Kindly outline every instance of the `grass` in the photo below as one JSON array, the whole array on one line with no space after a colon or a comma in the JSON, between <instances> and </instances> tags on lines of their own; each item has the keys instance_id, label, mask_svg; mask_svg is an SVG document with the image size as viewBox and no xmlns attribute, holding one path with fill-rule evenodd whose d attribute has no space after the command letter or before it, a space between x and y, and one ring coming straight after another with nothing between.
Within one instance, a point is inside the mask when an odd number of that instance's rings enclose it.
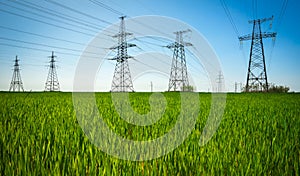
<instances>
[{"instance_id":1,"label":"grass","mask_svg":"<svg viewBox=\"0 0 300 176\"><path fill-rule=\"evenodd\" d=\"M222 121L217 131L211 140L203 147L199 147L199 140L210 109L211 94L200 94L200 113L195 128L190 136L175 150L157 159L142 162L121 160L104 153L91 143L83 132L77 121L74 110L71 93L0 93L0 175L131 175L258 175L300 175L300 94L228 94L226 107ZM163 93L168 103L163 117L152 126L140 127L127 123L119 117L111 102L110 93L96 93L97 104L104 119L113 131L122 136L129 139L141 140L154 139L168 132L176 122L176 116L179 112L180 102L178 94L174 93ZM141 114L145 114L151 110L148 101L150 93L131 93L130 98L130 103L134 110Z\"/></svg>"}]
</instances>

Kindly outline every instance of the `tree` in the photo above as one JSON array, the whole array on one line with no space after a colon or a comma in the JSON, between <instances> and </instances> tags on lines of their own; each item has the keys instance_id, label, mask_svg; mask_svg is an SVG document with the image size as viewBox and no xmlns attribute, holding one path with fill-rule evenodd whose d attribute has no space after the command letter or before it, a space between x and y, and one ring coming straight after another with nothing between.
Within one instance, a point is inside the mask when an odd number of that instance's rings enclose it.
<instances>
[{"instance_id":1,"label":"tree","mask_svg":"<svg viewBox=\"0 0 300 176\"><path fill-rule=\"evenodd\" d=\"M190 85L186 86L184 86L180 89L183 91L188 92L193 92L194 91L194 87Z\"/></svg>"}]
</instances>

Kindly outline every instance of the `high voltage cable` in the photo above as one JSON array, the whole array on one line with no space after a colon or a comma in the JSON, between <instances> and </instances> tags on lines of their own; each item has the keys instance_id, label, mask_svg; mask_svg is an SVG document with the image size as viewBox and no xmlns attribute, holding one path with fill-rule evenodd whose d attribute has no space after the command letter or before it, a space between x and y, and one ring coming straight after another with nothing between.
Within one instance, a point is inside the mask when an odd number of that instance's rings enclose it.
<instances>
[{"instance_id":1,"label":"high voltage cable","mask_svg":"<svg viewBox=\"0 0 300 176\"><path fill-rule=\"evenodd\" d=\"M163 47L165 46L155 44L151 42L146 42L136 38L133 39L136 40L148 46L148 48L150 48L148 44L154 45L156 46ZM207 74L206 74L202 72L201 72L199 68L197 68L193 65L188 62L187 63L188 65L198 71L200 72L198 73L200 73L207 77ZM152 57L155 59L167 65L168 65L170 64L162 60L155 57ZM194 58L193 60L197 59L196 58L196 57L193 53L188 50L187 50ZM200 63L200 65L203 69L203 65L197 60L196 61L199 65ZM145 50L141 49L142 51L146 52ZM136 58L135 60L137 61ZM153 68L152 66L151 68Z\"/></svg>"},{"instance_id":2,"label":"high voltage cable","mask_svg":"<svg viewBox=\"0 0 300 176\"><path fill-rule=\"evenodd\" d=\"M107 24L111 25L113 24L107 21L93 16L82 12L77 10L64 5L59 3L52 0L45 0L45 1L53 4L57 6L61 7L65 9L69 9L67 10L72 11L80 14L87 17L100 21Z\"/></svg>"},{"instance_id":3,"label":"high voltage cable","mask_svg":"<svg viewBox=\"0 0 300 176\"><path fill-rule=\"evenodd\" d=\"M284 15L286 11L288 3L288 0L284 0L282 4L282 5L278 19L278 22L276 27L275 30L279 30L278 29L281 24L282 18Z\"/></svg>"},{"instance_id":4,"label":"high voltage cable","mask_svg":"<svg viewBox=\"0 0 300 176\"><path fill-rule=\"evenodd\" d=\"M52 51L50 50L36 48L28 47L17 45L10 44L4 43L0 43L0 45L5 46L20 48L33 50L37 51L46 52L48 53ZM71 53L61 52L56 51L56 53L67 55L74 56L81 56L76 54Z\"/></svg>"},{"instance_id":5,"label":"high voltage cable","mask_svg":"<svg viewBox=\"0 0 300 176\"><path fill-rule=\"evenodd\" d=\"M208 64L216 71L220 71L219 68L218 68L213 64L209 62L209 59L207 59L205 60L207 64ZM194 48L195 52L199 53L196 55L198 56L199 55L201 57L205 59L205 58L199 50L194 46L191 46Z\"/></svg>"},{"instance_id":6,"label":"high voltage cable","mask_svg":"<svg viewBox=\"0 0 300 176\"><path fill-rule=\"evenodd\" d=\"M253 10L252 8L253 12L253 19L257 19L258 16L257 13L258 15L257 10L258 12L257 7L257 0L252 0L252 6Z\"/></svg>"},{"instance_id":7,"label":"high voltage cable","mask_svg":"<svg viewBox=\"0 0 300 176\"><path fill-rule=\"evenodd\" d=\"M193 54L195 53L193 53L189 50L188 49L186 50L188 54L189 52L190 54L195 62L199 64L203 71L204 69L205 71L203 64L202 66L201 60L200 62L198 57ZM195 70L200 71L198 72L202 74L207 77L208 77L207 73L205 73L199 70L201 69L197 68L192 64L190 64L187 62L189 66L193 67Z\"/></svg>"},{"instance_id":8,"label":"high voltage cable","mask_svg":"<svg viewBox=\"0 0 300 176\"><path fill-rule=\"evenodd\" d=\"M96 33L98 32L78 25L73 24L57 19L52 18L47 16L42 15L31 11L20 8L10 5L6 4L2 2L0 2L0 4L16 9L18 9L18 10L26 12L30 14L36 15L36 16L44 18L50 20L61 23L67 25L74 27L75 25L78 28L91 32Z\"/></svg>"},{"instance_id":9,"label":"high voltage cable","mask_svg":"<svg viewBox=\"0 0 300 176\"><path fill-rule=\"evenodd\" d=\"M43 23L48 25L63 29L71 31L77 33L83 34L88 36L92 36L92 37L95 35L84 32L72 29L62 26L57 25L52 23L46 22L41 20L26 16L22 15L12 12L6 10L0 9L0 11L13 15L21 17L27 19L37 22Z\"/></svg>"},{"instance_id":10,"label":"high voltage cable","mask_svg":"<svg viewBox=\"0 0 300 176\"><path fill-rule=\"evenodd\" d=\"M225 0L220 0L222 6L229 20L229 21L231 24L238 38L240 36L239 32L236 26L229 10L227 5L226 4Z\"/></svg>"},{"instance_id":11,"label":"high voltage cable","mask_svg":"<svg viewBox=\"0 0 300 176\"><path fill-rule=\"evenodd\" d=\"M1 10L0 8L0 11L4 11L3 12L18 16L35 21L46 24L57 27L72 31L91 36L95 36L94 35L79 31L65 27L53 24L39 20L38 19L26 16L17 14L12 12L9 12L5 10ZM10 7L13 8L20 10L25 11L32 14L39 16L40 16L42 15L32 12L30 12L26 10L19 8L3 3L0 2L0 4L2 4ZM88 30L94 33L96 33L96 31L94 31L78 26L79 27L85 30ZM68 23L67 23L59 20L59 22L73 26L75 25ZM50 18L46 16L42 16L44 18L46 18L57 21L58 20L56 20L52 18ZM103 39L111 41L112 40L105 38L101 38ZM29 5L23 4L24 5L28 6ZM37 6L40 7L42 8L42 6ZM48 11L47 13L49 14ZM106 31L109 32L111 31ZM27 1L26 3L28 3ZM32 4L31 2L30 4Z\"/></svg>"},{"instance_id":12,"label":"high voltage cable","mask_svg":"<svg viewBox=\"0 0 300 176\"><path fill-rule=\"evenodd\" d=\"M168 65L170 65L170 64L160 59L157 59L155 56L153 58L159 61ZM152 49L154 52L154 49L147 44L146 43L142 43L147 46L148 46L148 48ZM145 49L140 48L142 51L146 53L148 51L143 50ZM154 55L150 54L151 55L153 56Z\"/></svg>"},{"instance_id":13,"label":"high voltage cable","mask_svg":"<svg viewBox=\"0 0 300 176\"><path fill-rule=\"evenodd\" d=\"M193 68L200 73L207 77L207 74L206 74L202 72L201 72L199 68L197 68L193 65L188 62L187 61L188 66ZM153 69L155 70L158 69L153 66L151 66L147 64L145 64L141 62L136 59L133 59L136 61L146 66L148 66L148 67ZM151 54L149 54L153 56L152 58L157 60L167 65L171 65L170 64L160 59L159 59ZM202 64L198 62L198 65L199 63L202 68L203 68L203 65ZM190 54L194 56L195 57L196 57L191 51ZM139 41L141 41L144 45L148 45L144 43L143 43L140 39ZM146 52L145 50L141 49L142 51ZM163 47L162 45L161 47Z\"/></svg>"},{"instance_id":14,"label":"high voltage cable","mask_svg":"<svg viewBox=\"0 0 300 176\"><path fill-rule=\"evenodd\" d=\"M41 49L39 48L35 48L23 46L10 44L4 43L0 43L0 45L5 46L13 47L17 48L28 49L35 51L38 51L48 53L52 51L52 50ZM78 57L83 57L83 56L90 59L97 59L98 61L99 57L94 56L90 56L75 54L66 52L56 51L55 52L55 53L62 54L62 55L66 55Z\"/></svg>"},{"instance_id":15,"label":"high voltage cable","mask_svg":"<svg viewBox=\"0 0 300 176\"><path fill-rule=\"evenodd\" d=\"M60 14L64 16L66 16L70 18L76 19L78 21L90 24L91 25L95 26L101 29L107 27L105 26L94 23L78 18L76 18L72 16L56 11L55 11L52 9L46 8L42 6L36 5L36 4L25 1L24 1L25 3L30 4L33 6L37 7L39 9L45 9L46 11L50 11L54 12L58 14Z\"/></svg>"},{"instance_id":16,"label":"high voltage cable","mask_svg":"<svg viewBox=\"0 0 300 176\"><path fill-rule=\"evenodd\" d=\"M95 4L108 10L120 16L124 16L125 15L121 12L117 10L116 10L109 6L103 3L96 0L88 0L91 2Z\"/></svg>"},{"instance_id":17,"label":"high voltage cable","mask_svg":"<svg viewBox=\"0 0 300 176\"><path fill-rule=\"evenodd\" d=\"M142 23L139 21L138 21L131 17L119 11L114 9L108 5L105 4L96 0L88 0L91 2L95 4L112 12L116 14L117 15L122 16L126 15L127 17L131 18L132 21L138 24L146 27L150 29L152 29L152 30L164 35L165 36L169 36L170 38L174 38L172 37L174 36L170 37L170 34L167 34L157 29L152 27L152 26ZM144 34L131 30L133 32L137 34L142 34L142 35ZM129 29L128 31L130 31Z\"/></svg>"},{"instance_id":18,"label":"high voltage cable","mask_svg":"<svg viewBox=\"0 0 300 176\"><path fill-rule=\"evenodd\" d=\"M118 15L122 16L125 14L121 12L116 10L109 6L103 3L96 0L88 0L91 2L95 4L112 12ZM151 26L147 25L135 20L136 19L131 18L132 21L139 24L151 29L155 31L164 35L168 35L170 34L166 34L157 29L156 29ZM133 32L137 34L139 34L143 35L143 34L130 30ZM136 38L133 39L140 41L141 43L142 41ZM149 38L155 39L153 40L157 40L156 38L150 37ZM146 42L144 41L143 44L148 43ZM148 66L150 65L147 64L143 64ZM153 45L152 41L151 44ZM167 63L168 65L170 64L168 63ZM161 45L156 45L159 46ZM151 42L147 42L149 43ZM154 58L156 58L155 56Z\"/></svg>"},{"instance_id":19,"label":"high voltage cable","mask_svg":"<svg viewBox=\"0 0 300 176\"><path fill-rule=\"evenodd\" d=\"M288 0L283 0L283 1L280 12L278 17L278 21L276 27L275 25L275 30L276 32L279 28L281 24L282 19L286 11L288 3ZM270 68L272 67L270 67L272 59L274 47L275 47L275 40L271 48L270 52L268 66L270 72Z\"/></svg>"},{"instance_id":20,"label":"high voltage cable","mask_svg":"<svg viewBox=\"0 0 300 176\"><path fill-rule=\"evenodd\" d=\"M71 11L85 16L102 22L111 25L113 25L113 23L111 23L102 19L98 18L82 12L59 3L52 0L44 0L47 2L51 3L55 5ZM109 6L103 3L101 3L98 1L92 0L95 2L100 6L107 9L110 9L110 11L118 15L123 15L125 14L121 12L116 10ZM164 35L169 35L170 37L170 34L168 34L164 33L159 30L152 27L148 25L138 22L132 18L131 18L134 22L139 23L139 24L144 26ZM143 35L142 33L130 30L133 32L137 34L139 34ZM159 39L154 39L157 40ZM127 16L128 18L128 15Z\"/></svg>"},{"instance_id":21,"label":"high voltage cable","mask_svg":"<svg viewBox=\"0 0 300 176\"><path fill-rule=\"evenodd\" d=\"M32 42L28 42L20 40L13 39L2 37L0 37L0 39L5 40L12 41L16 42L29 44L34 45L45 47L60 49L65 50L77 52L80 52L81 54L82 50L72 49L63 47L53 46L45 44L43 44ZM97 53L85 51L85 53L93 54L97 55L100 53Z\"/></svg>"},{"instance_id":22,"label":"high voltage cable","mask_svg":"<svg viewBox=\"0 0 300 176\"><path fill-rule=\"evenodd\" d=\"M93 24L89 24L89 22L85 22L84 20L72 17L68 15L60 13L56 11L54 11L50 9L45 8L41 6L39 6L29 2L23 1L23 3L19 1L15 1L7 0L9 1L28 8L33 9L40 12L54 16L59 17L57 18L63 19L74 22L75 23L88 27L99 30L104 27L99 28L97 25ZM30 4L32 5L27 5ZM47 10L42 10L45 9ZM25 4L26 3L28 4ZM56 13L53 13L54 12Z\"/></svg>"},{"instance_id":23,"label":"high voltage cable","mask_svg":"<svg viewBox=\"0 0 300 176\"><path fill-rule=\"evenodd\" d=\"M86 46L87 44L77 42L63 39L52 37L44 35L34 33L21 30L10 28L5 26L1 26L0 24L0 28L8 30L17 32L31 35L36 36L43 38L44 38L60 41L69 43L74 44L80 45L82 46ZM96 46L88 45L95 48L103 49L107 49L108 48L103 48Z\"/></svg>"},{"instance_id":24,"label":"high voltage cable","mask_svg":"<svg viewBox=\"0 0 300 176\"><path fill-rule=\"evenodd\" d=\"M57 47L57 48L70 50L79 52L79 50L68 49L68 48ZM59 4L50 0L46 0L50 2L51 1L52 3ZM162 32L156 29L152 28L153 29L161 33L162 33ZM77 11L73 9L72 11L78 12L80 11ZM112 8L108 8L106 9L111 9L112 11ZM141 25L148 26L144 24L143 24ZM36 43L35 43L33 44L40 45ZM100 3L103 5L106 5L102 3ZM47 47L50 47L48 44ZM110 6L106 6L104 7L108 7ZM67 9L72 10L70 8ZM121 13L120 11L119 15ZM29 43L31 44L32 44L34 43ZM64 5L63 7L65 7ZM81 12L80 14L82 14ZM20 42L19 40L18 42ZM22 42L24 42L23 40ZM30 42L26 42L28 43ZM45 44L44 46L46 46Z\"/></svg>"},{"instance_id":25,"label":"high voltage cable","mask_svg":"<svg viewBox=\"0 0 300 176\"><path fill-rule=\"evenodd\" d=\"M0 11L13 15L21 17L27 19L37 22L43 23L49 25L53 27L53 26L59 28L66 30L67 30L78 33L83 34L85 35L94 37L95 35L84 32L69 28L55 24L47 22L34 18L22 15L12 12L1 9L0 10ZM106 40L111 41L111 39L100 37L102 39Z\"/></svg>"},{"instance_id":26,"label":"high voltage cable","mask_svg":"<svg viewBox=\"0 0 300 176\"><path fill-rule=\"evenodd\" d=\"M145 27L157 32L161 34L163 34L163 36L167 36L171 38L176 38L170 35L172 34L167 34L149 25L142 23L141 22L136 20L136 19L130 17L132 21L142 26L146 26ZM140 34L142 33L136 32L134 33Z\"/></svg>"},{"instance_id":27,"label":"high voltage cable","mask_svg":"<svg viewBox=\"0 0 300 176\"><path fill-rule=\"evenodd\" d=\"M136 38L131 39L134 40L135 40L139 42L144 43L150 44L155 46L164 47L163 45L159 45L159 44L147 41L141 41L143 40Z\"/></svg>"}]
</instances>

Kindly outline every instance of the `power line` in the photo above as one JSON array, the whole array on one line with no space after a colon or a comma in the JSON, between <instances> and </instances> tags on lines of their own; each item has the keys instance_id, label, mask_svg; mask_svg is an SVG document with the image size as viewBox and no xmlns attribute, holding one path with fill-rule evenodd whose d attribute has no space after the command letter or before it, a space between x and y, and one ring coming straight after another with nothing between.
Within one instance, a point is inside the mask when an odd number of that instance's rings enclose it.
<instances>
[{"instance_id":1,"label":"power line","mask_svg":"<svg viewBox=\"0 0 300 176\"><path fill-rule=\"evenodd\" d=\"M89 36L93 36L95 35L84 32L80 31L65 27L57 25L52 23L46 22L41 20L26 16L22 15L12 12L6 10L0 9L0 11L13 15L21 17L27 19L37 22L43 23L49 25L53 27L53 26L59 28L70 31L77 33L83 34Z\"/></svg>"},{"instance_id":2,"label":"power line","mask_svg":"<svg viewBox=\"0 0 300 176\"><path fill-rule=\"evenodd\" d=\"M50 53L48 52L52 50L49 50L37 48L35 48L23 46L11 44L4 43L0 43L0 45L5 46L13 47L17 48L28 49L36 51L45 52ZM65 55L74 56L79 57L83 55L76 54L65 52L56 51L56 53L62 54ZM99 59L99 57L91 56L87 56L90 58Z\"/></svg>"},{"instance_id":3,"label":"power line","mask_svg":"<svg viewBox=\"0 0 300 176\"><path fill-rule=\"evenodd\" d=\"M199 73L200 73L207 77L207 73L206 75L205 73L201 71L202 70L198 68L192 64L191 65L188 61L187 63L189 68L190 67L194 69ZM169 63L168 63L158 58L150 53L148 53L151 57L152 58L168 66L171 64ZM154 66L152 66L148 64L142 62L136 59L133 59L136 61L152 69L156 70L158 69ZM196 56L191 52L188 49L187 52L188 52L193 56L193 60L195 60ZM146 44L148 43L140 40L139 40L141 43L149 47L150 49L149 45ZM199 62L197 60L197 63L201 65L202 69L203 67L203 65ZM143 52L147 52L144 49L140 48ZM170 74L168 73L166 72L166 74Z\"/></svg>"},{"instance_id":4,"label":"power line","mask_svg":"<svg viewBox=\"0 0 300 176\"><path fill-rule=\"evenodd\" d=\"M109 6L103 3L96 0L88 0L91 2L95 4L108 10L120 16L124 16L125 15L121 12L117 10L116 10Z\"/></svg>"},{"instance_id":5,"label":"power line","mask_svg":"<svg viewBox=\"0 0 300 176\"><path fill-rule=\"evenodd\" d=\"M278 19L278 22L276 27L275 28L276 32L281 24L282 18L284 15L286 11L288 3L288 0L284 0L282 4L282 5Z\"/></svg>"},{"instance_id":6,"label":"power line","mask_svg":"<svg viewBox=\"0 0 300 176\"><path fill-rule=\"evenodd\" d=\"M104 27L102 26L101 28L96 24L91 23L83 20L81 19L76 18L69 15L58 12L53 10L54 9L49 9L42 6L37 5L29 2L23 1L23 3L19 1L10 1L15 3L21 5L28 8L33 9L40 12L51 15L51 16L55 16L59 18L60 19L64 19L68 21L72 21L73 22L84 26L89 27L93 29L99 30ZM29 4L31 5L28 5ZM54 12L56 13L53 13Z\"/></svg>"},{"instance_id":7,"label":"power line","mask_svg":"<svg viewBox=\"0 0 300 176\"><path fill-rule=\"evenodd\" d=\"M153 48L148 45L150 44L164 48L165 46L160 45L150 42L143 41L139 39L135 38L134 39L140 42L149 48L153 50L154 50ZM204 68L201 62L199 62L198 58L189 50L188 49L186 50L192 57L193 55L192 59L203 68ZM202 72L201 69L198 68L192 64L188 62L187 61L188 66L193 68L200 73L207 77L208 77L206 73ZM148 54L152 56L152 58L157 60L169 66L171 64L169 63L168 63L160 59L159 59L155 56L151 54ZM155 67L144 64L145 65L149 67L150 68L154 68L156 71L157 67L156 69ZM146 36L148 39L148 37L151 38L156 39L151 36ZM143 52L147 52L144 49L140 48ZM166 42L168 41L164 41L162 40L160 41ZM192 47L194 47L193 45Z\"/></svg>"},{"instance_id":8,"label":"power line","mask_svg":"<svg viewBox=\"0 0 300 176\"><path fill-rule=\"evenodd\" d=\"M226 4L225 0L220 0L222 6L229 20L229 21L231 24L238 38L240 36L239 32L236 26L229 10L227 5Z\"/></svg>"},{"instance_id":9,"label":"power line","mask_svg":"<svg viewBox=\"0 0 300 176\"><path fill-rule=\"evenodd\" d=\"M158 59L158 58L151 54L148 54L152 56L152 58L153 58L167 65L171 65L170 64L160 59ZM144 42L141 43L143 44L147 46L149 46L147 47L153 50L154 50L154 49ZM145 52L147 51L141 48L140 49L144 52ZM156 67L156 69L157 69L157 68Z\"/></svg>"},{"instance_id":10,"label":"power line","mask_svg":"<svg viewBox=\"0 0 300 176\"><path fill-rule=\"evenodd\" d=\"M53 40L60 41L68 43L75 44L79 45L86 46L86 44L78 42L62 39L49 36L39 34L25 31L21 30L8 27L4 26L1 26L0 24L0 28L7 30L13 31L17 32L31 35L36 36L43 38L51 39ZM95 46L91 46L96 48L100 48L102 47Z\"/></svg>"},{"instance_id":11,"label":"power line","mask_svg":"<svg viewBox=\"0 0 300 176\"><path fill-rule=\"evenodd\" d=\"M61 19L56 19L42 15L28 10L21 8L15 7L11 5L6 4L2 2L0 2L0 4L7 6L11 8L19 10L23 12L26 12L30 14L35 15L39 17L54 21L60 23L65 24L63 25L68 25L73 27L76 26L76 27L90 32L97 33L97 31L92 30L78 25L72 24L68 22L60 20Z\"/></svg>"},{"instance_id":12,"label":"power line","mask_svg":"<svg viewBox=\"0 0 300 176\"><path fill-rule=\"evenodd\" d=\"M159 44L147 41L142 41L142 40L137 38L133 38L133 40L135 40L139 42L150 44L155 46L164 47L163 45L159 45Z\"/></svg>"},{"instance_id":13,"label":"power line","mask_svg":"<svg viewBox=\"0 0 300 176\"><path fill-rule=\"evenodd\" d=\"M46 2L51 3L55 5L68 10L82 15L93 19L96 20L97 20L103 23L110 25L111 25L113 24L107 21L93 16L77 10L64 5L59 3L52 0L45 0Z\"/></svg>"},{"instance_id":14,"label":"power line","mask_svg":"<svg viewBox=\"0 0 300 176\"><path fill-rule=\"evenodd\" d=\"M252 5L253 15L253 19L257 19L258 15L257 14L258 9L257 11L257 0L252 0Z\"/></svg>"},{"instance_id":15,"label":"power line","mask_svg":"<svg viewBox=\"0 0 300 176\"><path fill-rule=\"evenodd\" d=\"M114 9L108 5L105 4L96 0L88 0L91 2L95 4L112 12L116 14L121 16L125 16L129 18L131 18L132 21L140 25L147 27L148 29L152 29L152 30L169 37L171 38L173 37L169 34L167 34L149 25L141 23L141 22L134 19L127 15L126 15L123 13L119 11ZM137 34L142 34L142 35L144 34L135 31L131 31Z\"/></svg>"},{"instance_id":16,"label":"power line","mask_svg":"<svg viewBox=\"0 0 300 176\"><path fill-rule=\"evenodd\" d=\"M107 26L96 24L97 23L93 23L89 21L88 21L78 18L76 18L72 16L58 12L59 11L54 11L56 13L60 14L64 16L69 16L67 17L72 18L82 22L87 23L91 25L95 26L101 29L101 28L105 28ZM46 10L50 10L52 11L54 10L46 8L41 6L39 6L33 3L27 2L25 0L25 2L33 5L39 8L42 8Z\"/></svg>"},{"instance_id":17,"label":"power line","mask_svg":"<svg viewBox=\"0 0 300 176\"><path fill-rule=\"evenodd\" d=\"M5 37L0 37L0 39L5 40L17 42L22 43L34 45L40 46L53 48L65 50L77 52L82 52L81 50L73 49L62 47L54 46L43 44L32 42L28 42L20 40L7 38ZM85 53L93 54L97 55L100 53L97 53L85 51Z\"/></svg>"}]
</instances>

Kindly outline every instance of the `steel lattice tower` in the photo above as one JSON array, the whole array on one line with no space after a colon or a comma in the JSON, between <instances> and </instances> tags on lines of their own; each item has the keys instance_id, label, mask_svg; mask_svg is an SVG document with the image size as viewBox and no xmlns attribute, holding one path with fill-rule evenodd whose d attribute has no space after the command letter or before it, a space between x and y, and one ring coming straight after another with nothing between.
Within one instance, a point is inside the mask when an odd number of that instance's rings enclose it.
<instances>
[{"instance_id":1,"label":"steel lattice tower","mask_svg":"<svg viewBox=\"0 0 300 176\"><path fill-rule=\"evenodd\" d=\"M223 89L224 85L223 81L224 77L221 71L220 71L218 75L217 76L217 82L218 86L217 84L217 90L215 91L220 92L224 91L224 87Z\"/></svg>"},{"instance_id":2,"label":"steel lattice tower","mask_svg":"<svg viewBox=\"0 0 300 176\"><path fill-rule=\"evenodd\" d=\"M173 55L171 71L169 81L168 91L189 91L189 82L188 77L186 64L185 51L184 46L192 46L192 44L191 43L187 43L183 41L183 37L182 35L187 32L190 32L190 30L187 30L183 31L178 31L173 33L176 34L176 42L166 47L170 48L174 48Z\"/></svg>"},{"instance_id":3,"label":"steel lattice tower","mask_svg":"<svg viewBox=\"0 0 300 176\"><path fill-rule=\"evenodd\" d=\"M24 91L23 84L21 79L20 70L18 62L19 61L17 57L17 55L15 59L14 70L11 83L10 86L9 91L14 91L14 92L16 91L21 92L19 91Z\"/></svg>"},{"instance_id":4,"label":"steel lattice tower","mask_svg":"<svg viewBox=\"0 0 300 176\"><path fill-rule=\"evenodd\" d=\"M47 79L45 85L45 91L51 91L49 92L55 91L59 91L60 89L60 88L57 75L55 61L56 63L55 58L57 56L54 56L54 52L52 50L52 55L48 57L51 58L50 63L49 71L48 74Z\"/></svg>"},{"instance_id":5,"label":"steel lattice tower","mask_svg":"<svg viewBox=\"0 0 300 176\"><path fill-rule=\"evenodd\" d=\"M277 33L273 32L262 32L261 29L261 24L267 21L272 20L273 20L273 16L270 18L258 19L254 20L250 20L249 23L252 24L253 22L253 29L252 34L250 34L243 36L239 37L239 40L242 41L247 40L251 40L250 58L249 61L247 78L246 87L246 92L257 91L268 91L268 83L266 67L264 51L263 42L263 38L271 38L269 37L275 38Z\"/></svg>"},{"instance_id":6,"label":"steel lattice tower","mask_svg":"<svg viewBox=\"0 0 300 176\"><path fill-rule=\"evenodd\" d=\"M136 46L135 44L131 44L127 43L126 38L126 36L131 35L133 34L131 33L127 33L125 29L125 24L124 20L125 16L120 17L120 20L121 18L119 33L112 37L118 37L118 45L115 47L110 48L113 49L117 49L117 56L109 60L116 60L117 62L115 68L112 84L111 89L112 92L134 92L133 84L132 82L131 75L128 62L128 59L133 57L128 55L127 52L127 48Z\"/></svg>"}]
</instances>

